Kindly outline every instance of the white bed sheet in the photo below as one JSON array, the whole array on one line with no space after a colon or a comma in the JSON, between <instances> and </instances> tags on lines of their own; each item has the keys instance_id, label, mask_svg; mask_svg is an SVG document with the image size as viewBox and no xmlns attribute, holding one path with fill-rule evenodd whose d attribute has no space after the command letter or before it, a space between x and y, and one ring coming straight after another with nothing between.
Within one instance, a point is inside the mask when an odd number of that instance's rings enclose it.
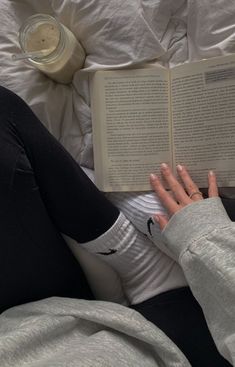
<instances>
[{"instance_id":1,"label":"white bed sheet","mask_svg":"<svg viewBox=\"0 0 235 367\"><path fill-rule=\"evenodd\" d=\"M20 95L29 105L48 129L65 147L81 165L93 169L93 161L90 102L89 98L88 75L94 70L106 68L120 68L154 60L167 64L174 65L184 62L217 56L235 51L235 2L223 0L90 0L8 0L0 0L0 83ZM72 84L68 86L57 84L43 75L26 62L12 60L11 55L19 50L17 35L18 30L23 21L29 16L38 12L51 14L71 29L82 44L87 55L84 69L76 73ZM104 287L101 283L101 293L95 292L100 298L118 301L122 302L123 298L117 276L110 269L110 283L114 284L104 296ZM92 267L94 273L94 261L87 259L83 261L89 272ZM97 271L101 272L100 263L97 259ZM104 272L108 271L104 265Z\"/></svg>"}]
</instances>

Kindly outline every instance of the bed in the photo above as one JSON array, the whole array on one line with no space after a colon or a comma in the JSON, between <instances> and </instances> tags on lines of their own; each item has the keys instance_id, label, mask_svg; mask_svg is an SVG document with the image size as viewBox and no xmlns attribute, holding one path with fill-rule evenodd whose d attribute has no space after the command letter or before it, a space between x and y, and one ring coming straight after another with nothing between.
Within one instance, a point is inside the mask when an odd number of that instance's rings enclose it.
<instances>
[{"instance_id":1,"label":"bed","mask_svg":"<svg viewBox=\"0 0 235 367\"><path fill-rule=\"evenodd\" d=\"M175 65L186 62L228 54L235 51L235 2L225 0L91 0L4 0L0 1L0 22L1 26L0 41L0 83L20 95L29 105L48 129L64 146L81 166L93 170L92 130L88 78L89 74L99 69L123 68L152 61L161 63L165 65ZM76 72L71 85L56 84L26 62L12 60L12 54L19 52L17 33L20 26L25 19L35 13L46 13L54 16L72 30L83 46L87 55L84 67L81 71ZM108 300L125 304L126 302L118 276L106 265L77 247L73 240L66 238L69 245L79 258L84 268L93 290L98 299ZM109 284L105 281L109 273Z\"/></svg>"}]
</instances>

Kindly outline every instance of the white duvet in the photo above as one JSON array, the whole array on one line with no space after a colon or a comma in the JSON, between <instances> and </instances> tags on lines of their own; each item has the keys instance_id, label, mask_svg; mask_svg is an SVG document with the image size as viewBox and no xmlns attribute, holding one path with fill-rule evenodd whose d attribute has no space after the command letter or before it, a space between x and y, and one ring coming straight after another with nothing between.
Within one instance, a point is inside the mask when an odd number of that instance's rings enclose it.
<instances>
[{"instance_id":1,"label":"white duvet","mask_svg":"<svg viewBox=\"0 0 235 367\"><path fill-rule=\"evenodd\" d=\"M176 64L220 55L235 52L235 1L229 0L90 0L0 0L0 84L11 89L22 97L51 132L67 149L82 166L93 168L90 103L89 96L88 75L95 70L105 68L120 68L157 59L164 63ZM11 55L19 51L17 33L20 26L27 17L38 12L52 14L73 31L84 47L87 55L84 69L76 73L72 84L68 86L57 84L46 77L26 62L12 60Z\"/></svg>"},{"instance_id":2,"label":"white duvet","mask_svg":"<svg viewBox=\"0 0 235 367\"><path fill-rule=\"evenodd\" d=\"M70 152L79 163L88 167L93 167L91 136L91 120L89 102L88 79L88 72L103 68L123 67L158 58L166 63L169 62L173 64L235 52L235 2L224 0L86 0L0 0L0 83L16 92L27 102L42 121ZM45 77L26 62L12 60L11 55L15 52L19 52L17 34L20 25L26 18L37 12L52 14L72 30L86 50L87 56L84 70L75 74L72 85L67 86L57 84Z\"/></svg>"}]
</instances>

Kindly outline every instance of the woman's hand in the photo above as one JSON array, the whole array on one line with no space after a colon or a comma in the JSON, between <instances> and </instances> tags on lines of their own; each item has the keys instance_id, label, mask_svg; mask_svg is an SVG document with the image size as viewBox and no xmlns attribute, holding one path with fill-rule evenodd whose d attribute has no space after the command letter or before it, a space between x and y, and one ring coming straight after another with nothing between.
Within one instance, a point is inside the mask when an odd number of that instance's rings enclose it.
<instances>
[{"instance_id":1,"label":"woman's hand","mask_svg":"<svg viewBox=\"0 0 235 367\"><path fill-rule=\"evenodd\" d=\"M170 217L177 212L182 208L196 201L203 200L203 196L198 187L192 180L189 174L184 166L178 165L177 170L178 174L182 181L185 187L182 186L173 174L169 166L162 162L161 167L161 173L169 188L171 192L165 190L160 180L156 175L152 174L150 176L150 182L154 190L164 206L168 212ZM209 171L208 176L208 197L218 197L218 190L217 186L216 177L213 171ZM168 222L168 217L158 214L153 217L157 220L162 231Z\"/></svg>"}]
</instances>

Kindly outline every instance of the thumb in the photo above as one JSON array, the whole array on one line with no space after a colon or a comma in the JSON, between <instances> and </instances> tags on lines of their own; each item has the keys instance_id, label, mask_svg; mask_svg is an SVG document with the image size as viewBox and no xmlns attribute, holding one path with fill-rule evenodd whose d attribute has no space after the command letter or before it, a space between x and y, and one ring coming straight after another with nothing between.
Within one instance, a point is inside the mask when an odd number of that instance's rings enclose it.
<instances>
[{"instance_id":1,"label":"thumb","mask_svg":"<svg viewBox=\"0 0 235 367\"><path fill-rule=\"evenodd\" d=\"M154 218L157 223L158 223L161 230L162 231L164 229L168 222L168 218L164 215L158 214L153 216L155 217Z\"/></svg>"}]
</instances>

